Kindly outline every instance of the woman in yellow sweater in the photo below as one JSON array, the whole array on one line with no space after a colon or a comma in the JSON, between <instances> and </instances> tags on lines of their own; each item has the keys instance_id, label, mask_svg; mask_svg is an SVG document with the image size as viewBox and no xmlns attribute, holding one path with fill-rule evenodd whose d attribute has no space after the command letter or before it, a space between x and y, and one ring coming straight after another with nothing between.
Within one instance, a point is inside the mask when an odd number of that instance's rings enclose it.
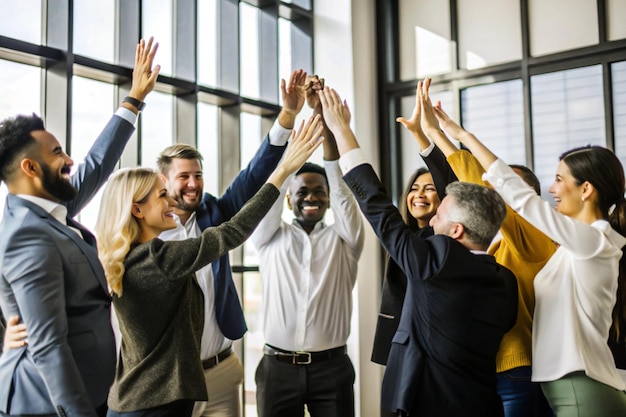
<instances>
[{"instance_id":1,"label":"woman in yellow sweater","mask_svg":"<svg viewBox=\"0 0 626 417\"><path fill-rule=\"evenodd\" d=\"M498 386L498 393L502 399L506 417L540 417L553 415L542 394L538 384L531 383L532 338L531 334L534 305L533 281L535 276L555 252L556 247L552 240L520 216L507 205L507 215L500 229L501 238L490 246L489 253L494 256L497 262L510 269L517 276L518 288L518 313L516 325L503 337L496 359ZM489 186L482 179L484 169L471 153L457 148L439 128L439 123L431 106L422 106L420 98L423 84L420 80L416 93L416 106L421 106L421 128L444 154L459 180ZM534 175L527 167L513 166L517 173L538 192L538 180L529 181Z\"/></svg>"}]
</instances>

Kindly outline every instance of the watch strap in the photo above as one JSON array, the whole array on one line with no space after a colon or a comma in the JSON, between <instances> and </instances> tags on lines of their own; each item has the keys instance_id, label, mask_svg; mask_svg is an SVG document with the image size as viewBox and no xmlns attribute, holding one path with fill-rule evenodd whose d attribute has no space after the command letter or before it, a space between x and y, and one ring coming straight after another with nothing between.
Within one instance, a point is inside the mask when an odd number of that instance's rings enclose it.
<instances>
[{"instance_id":1,"label":"watch strap","mask_svg":"<svg viewBox=\"0 0 626 417\"><path fill-rule=\"evenodd\" d=\"M128 103L132 105L138 109L140 111L142 111L145 107L146 103L132 97L128 96L124 97L123 102Z\"/></svg>"}]
</instances>

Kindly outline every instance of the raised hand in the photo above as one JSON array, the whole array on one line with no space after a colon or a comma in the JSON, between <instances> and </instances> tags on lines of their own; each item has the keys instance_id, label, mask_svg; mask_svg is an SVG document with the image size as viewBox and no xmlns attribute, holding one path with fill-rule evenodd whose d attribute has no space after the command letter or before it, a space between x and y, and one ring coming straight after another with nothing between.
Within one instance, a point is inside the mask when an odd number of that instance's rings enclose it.
<instances>
[{"instance_id":1,"label":"raised hand","mask_svg":"<svg viewBox=\"0 0 626 417\"><path fill-rule=\"evenodd\" d=\"M433 108L434 113L438 120L439 124L448 135L457 140L462 141L463 135L469 133L448 116L446 112L441 108L441 102L437 102L437 103Z\"/></svg>"},{"instance_id":2,"label":"raised hand","mask_svg":"<svg viewBox=\"0 0 626 417\"><path fill-rule=\"evenodd\" d=\"M320 115L313 115L306 123L302 121L299 129L292 131L291 139L280 165L283 165L291 173L300 168L321 144L324 140L321 136L323 129Z\"/></svg>"},{"instance_id":3,"label":"raised hand","mask_svg":"<svg viewBox=\"0 0 626 417\"><path fill-rule=\"evenodd\" d=\"M294 117L301 111L305 101L305 81L307 77L306 72L301 69L299 69L292 72L288 84L286 84L285 80L281 79L280 87L283 106L283 110Z\"/></svg>"},{"instance_id":4,"label":"raised hand","mask_svg":"<svg viewBox=\"0 0 626 417\"><path fill-rule=\"evenodd\" d=\"M426 78L421 86L423 88L417 90L417 99L419 100L421 107L421 127L423 130L429 137L440 130L439 122L434 112L432 103L429 94L429 87L431 82L431 78Z\"/></svg>"},{"instance_id":5,"label":"raised hand","mask_svg":"<svg viewBox=\"0 0 626 417\"><path fill-rule=\"evenodd\" d=\"M423 150L430 146L430 141L424 132L421 126L422 106L420 98L421 91L424 83L420 80L417 84L415 96L416 100L414 110L409 120L401 116L396 118L396 122L401 123L405 128L411 132L417 141L421 149Z\"/></svg>"},{"instance_id":6,"label":"raised hand","mask_svg":"<svg viewBox=\"0 0 626 417\"><path fill-rule=\"evenodd\" d=\"M307 105L317 113L321 113L322 112L320 99L319 98L318 91L323 90L325 82L324 78L320 78L316 75L306 76L306 80L304 85L306 94L306 99Z\"/></svg>"},{"instance_id":7,"label":"raised hand","mask_svg":"<svg viewBox=\"0 0 626 417\"><path fill-rule=\"evenodd\" d=\"M351 114L346 102L341 100L341 98L337 92L333 89L325 86L324 89L318 92L322 106L324 121L333 134L337 136L345 129L350 129L349 126Z\"/></svg>"},{"instance_id":8,"label":"raised hand","mask_svg":"<svg viewBox=\"0 0 626 417\"><path fill-rule=\"evenodd\" d=\"M143 39L139 42L136 49L135 63L132 75L132 83L129 95L143 102L145 98L154 88L160 69L160 65L153 66L154 57L158 48L159 44L154 42L152 36L147 42Z\"/></svg>"},{"instance_id":9,"label":"raised hand","mask_svg":"<svg viewBox=\"0 0 626 417\"><path fill-rule=\"evenodd\" d=\"M27 338L26 328L25 324L19 322L19 317L15 316L11 316L7 321L7 325L4 338L3 349L3 353L11 349L19 348L25 346L27 343L26 336Z\"/></svg>"},{"instance_id":10,"label":"raised hand","mask_svg":"<svg viewBox=\"0 0 626 417\"><path fill-rule=\"evenodd\" d=\"M421 103L420 96L423 84L423 81L418 81L416 89L415 98L416 100L414 110L409 120L401 116L396 118L396 122L401 123L407 130L411 131L414 135L423 133L421 126Z\"/></svg>"}]
</instances>

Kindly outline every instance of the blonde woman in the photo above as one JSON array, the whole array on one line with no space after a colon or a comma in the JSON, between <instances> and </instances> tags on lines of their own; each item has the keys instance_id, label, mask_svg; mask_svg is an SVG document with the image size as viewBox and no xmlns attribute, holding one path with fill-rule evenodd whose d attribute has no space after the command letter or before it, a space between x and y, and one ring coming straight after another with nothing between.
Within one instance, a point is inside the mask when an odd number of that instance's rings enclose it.
<instances>
[{"instance_id":1,"label":"blonde woman","mask_svg":"<svg viewBox=\"0 0 626 417\"><path fill-rule=\"evenodd\" d=\"M298 169L321 143L320 135L322 131L320 119L318 115L301 126L299 133L294 132L289 146L282 161L254 197L228 222L205 230L200 238L165 242L157 238L159 234L176 226L172 211L176 202L168 196L166 188L156 172L145 168L124 169L112 176L103 195L96 230L99 238L98 251L111 291L120 326L122 340L115 378L109 396L109 416L191 416L194 402L207 400L199 349L203 322L203 295L195 279L195 272L244 242L278 197L280 187L286 178Z\"/></svg>"}]
</instances>

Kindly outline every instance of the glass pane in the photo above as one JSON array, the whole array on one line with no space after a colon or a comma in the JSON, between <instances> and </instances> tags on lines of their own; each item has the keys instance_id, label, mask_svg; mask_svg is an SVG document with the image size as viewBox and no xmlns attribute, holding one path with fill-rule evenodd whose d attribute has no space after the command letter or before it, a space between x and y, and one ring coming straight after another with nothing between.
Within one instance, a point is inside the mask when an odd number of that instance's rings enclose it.
<instances>
[{"instance_id":1,"label":"glass pane","mask_svg":"<svg viewBox=\"0 0 626 417\"><path fill-rule=\"evenodd\" d=\"M596 44L599 40L598 29L597 6L596 1L584 0L529 0L528 4L530 39L530 52L532 56L537 56L549 54ZM564 10L566 15L564 19Z\"/></svg>"},{"instance_id":2,"label":"glass pane","mask_svg":"<svg viewBox=\"0 0 626 417\"><path fill-rule=\"evenodd\" d=\"M260 98L259 76L260 72L258 35L259 31L259 15L260 11L256 8L241 1L240 7L240 90L242 95L253 98Z\"/></svg>"},{"instance_id":3,"label":"glass pane","mask_svg":"<svg viewBox=\"0 0 626 417\"><path fill-rule=\"evenodd\" d=\"M12 116L19 114L28 114L35 113L42 116L41 99L41 69L37 67L26 65L0 59L0 120Z\"/></svg>"},{"instance_id":4,"label":"glass pane","mask_svg":"<svg viewBox=\"0 0 626 417\"><path fill-rule=\"evenodd\" d=\"M173 96L158 92L151 92L146 101L147 105L146 111L141 113L140 119L141 125L141 154L140 165L156 169L156 161L159 153L166 147L172 144L174 135L173 124L174 117L173 112Z\"/></svg>"},{"instance_id":5,"label":"glass pane","mask_svg":"<svg viewBox=\"0 0 626 417\"><path fill-rule=\"evenodd\" d=\"M418 167L426 166L420 155L420 148L416 140L408 130L401 126L401 149L402 169L402 186L403 190L406 183ZM451 91L443 91L439 92L431 92L430 96L433 103L440 101L443 109L452 116L453 110L453 95ZM402 116L406 118L410 117L413 111L415 104L415 95L411 95L402 98L401 102Z\"/></svg>"},{"instance_id":6,"label":"glass pane","mask_svg":"<svg viewBox=\"0 0 626 417\"><path fill-rule=\"evenodd\" d=\"M288 82L291 72L297 68L292 68L292 59L291 52L292 38L291 34L292 26L291 22L283 18L279 18L278 22L279 58L279 87L280 85L280 79L283 78Z\"/></svg>"},{"instance_id":7,"label":"glass pane","mask_svg":"<svg viewBox=\"0 0 626 417\"><path fill-rule=\"evenodd\" d=\"M76 54L86 56L103 61L115 63L114 48L115 38L115 8L116 0L74 0L74 30L73 47Z\"/></svg>"},{"instance_id":8,"label":"glass pane","mask_svg":"<svg viewBox=\"0 0 626 417\"><path fill-rule=\"evenodd\" d=\"M452 68L451 54L452 48L450 29L450 17L449 2L444 2L437 0L399 0L400 49L399 53L400 59L400 76L403 81L431 75L450 72Z\"/></svg>"},{"instance_id":9,"label":"glass pane","mask_svg":"<svg viewBox=\"0 0 626 417\"><path fill-rule=\"evenodd\" d=\"M114 85L79 77L73 77L72 106L71 144L68 151L74 162L74 170L83 161L94 141L112 116L114 105ZM102 188L76 218L79 222L92 231L94 231L99 210Z\"/></svg>"},{"instance_id":10,"label":"glass pane","mask_svg":"<svg viewBox=\"0 0 626 417\"><path fill-rule=\"evenodd\" d=\"M459 64L461 68L474 69L496 64L522 59L521 21L519 0L465 0L458 2L459 58ZM484 12L489 9L489 13Z\"/></svg>"},{"instance_id":11,"label":"glass pane","mask_svg":"<svg viewBox=\"0 0 626 417\"><path fill-rule=\"evenodd\" d=\"M209 104L198 102L198 141L197 148L203 156L203 165L204 191L214 195L220 195L219 184L219 174L221 166L218 158L219 154L218 145L218 107Z\"/></svg>"},{"instance_id":12,"label":"glass pane","mask_svg":"<svg viewBox=\"0 0 626 417\"><path fill-rule=\"evenodd\" d=\"M549 196L548 190L554 179L559 155L569 149L590 144L605 146L605 131L602 74L602 69L599 65L535 76L531 78L531 88L534 159L534 171L542 185L542 194L544 198Z\"/></svg>"},{"instance_id":13,"label":"glass pane","mask_svg":"<svg viewBox=\"0 0 626 417\"><path fill-rule=\"evenodd\" d=\"M615 152L621 160L623 165L626 166L626 61L612 64L613 99L614 109L615 150Z\"/></svg>"},{"instance_id":14,"label":"glass pane","mask_svg":"<svg viewBox=\"0 0 626 417\"><path fill-rule=\"evenodd\" d=\"M161 66L160 75L173 75L173 0L152 0L142 2L142 37L146 39L152 36L159 43L159 47L155 62Z\"/></svg>"},{"instance_id":15,"label":"glass pane","mask_svg":"<svg viewBox=\"0 0 626 417\"><path fill-rule=\"evenodd\" d=\"M35 113L41 116L41 103L40 88L41 71L39 68L3 60L0 60L0 120L20 114L28 114ZM3 181L0 185L0 221L2 218L6 196L9 193L6 186Z\"/></svg>"},{"instance_id":16,"label":"glass pane","mask_svg":"<svg viewBox=\"0 0 626 417\"><path fill-rule=\"evenodd\" d=\"M626 2L623 0L607 0L606 5L607 22L608 30L607 37L609 41L626 38L626 25L622 24L626 15Z\"/></svg>"},{"instance_id":17,"label":"glass pane","mask_svg":"<svg viewBox=\"0 0 626 417\"><path fill-rule=\"evenodd\" d=\"M490 149L497 155L509 164L517 164L526 165L523 98L522 83L521 79L502 82L465 89L461 92L462 114L462 121L464 128L473 133Z\"/></svg>"},{"instance_id":18,"label":"glass pane","mask_svg":"<svg viewBox=\"0 0 626 417\"><path fill-rule=\"evenodd\" d=\"M0 35L6 36L17 39L36 44L42 44L42 4L43 0L22 0L18 1L12 0L0 0L0 9L3 13L0 13Z\"/></svg>"},{"instance_id":19,"label":"glass pane","mask_svg":"<svg viewBox=\"0 0 626 417\"><path fill-rule=\"evenodd\" d=\"M217 86L217 67L218 63L217 54L217 5L216 0L205 0L197 2L197 62L198 68L197 73L198 83L210 86Z\"/></svg>"},{"instance_id":20,"label":"glass pane","mask_svg":"<svg viewBox=\"0 0 626 417\"><path fill-rule=\"evenodd\" d=\"M249 113L242 112L240 116L240 170L247 166L258 149L260 145L260 141L262 140L261 121L261 117L260 116Z\"/></svg>"}]
</instances>

